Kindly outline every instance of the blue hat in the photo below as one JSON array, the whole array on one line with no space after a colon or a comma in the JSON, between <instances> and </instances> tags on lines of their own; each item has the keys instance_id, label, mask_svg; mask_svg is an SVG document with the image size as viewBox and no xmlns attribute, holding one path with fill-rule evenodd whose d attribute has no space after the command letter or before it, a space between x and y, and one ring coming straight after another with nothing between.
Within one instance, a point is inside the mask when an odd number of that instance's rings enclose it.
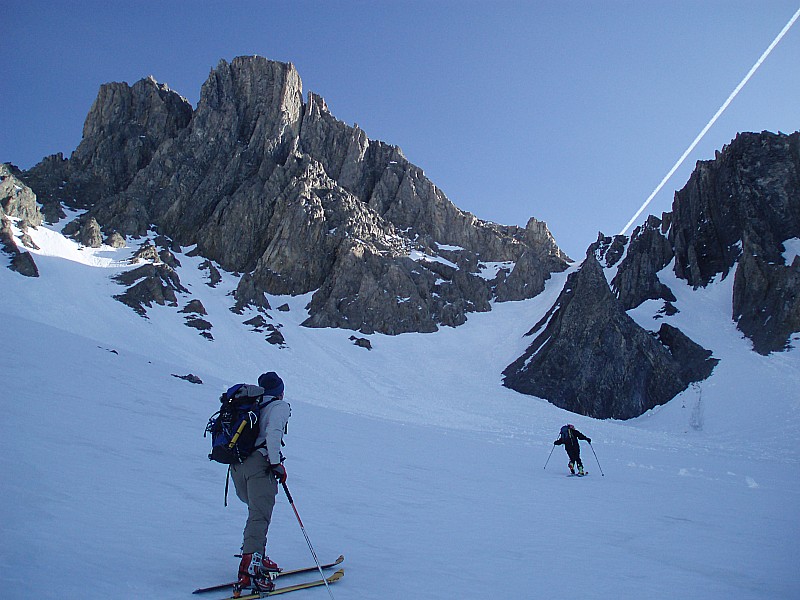
<instances>
[{"instance_id":1,"label":"blue hat","mask_svg":"<svg viewBox=\"0 0 800 600\"><path fill-rule=\"evenodd\" d=\"M258 385L264 389L264 394L267 396L277 397L284 393L284 384L281 378L274 372L267 372L259 376L258 381Z\"/></svg>"}]
</instances>

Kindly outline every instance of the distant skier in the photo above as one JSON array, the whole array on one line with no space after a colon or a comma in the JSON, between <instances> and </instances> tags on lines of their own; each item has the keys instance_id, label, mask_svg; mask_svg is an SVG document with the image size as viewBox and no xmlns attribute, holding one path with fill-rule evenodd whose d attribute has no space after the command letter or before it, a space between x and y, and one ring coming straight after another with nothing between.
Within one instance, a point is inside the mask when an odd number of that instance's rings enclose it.
<instances>
[{"instance_id":1,"label":"distant skier","mask_svg":"<svg viewBox=\"0 0 800 600\"><path fill-rule=\"evenodd\" d=\"M568 466L571 473L575 474L575 466L577 463L578 473L581 476L585 474L583 465L580 456L580 451L579 440L584 440L591 444L591 438L586 436L578 430L571 424L567 424L562 427L560 431L560 437L554 443L554 445L564 445L570 460Z\"/></svg>"}]
</instances>

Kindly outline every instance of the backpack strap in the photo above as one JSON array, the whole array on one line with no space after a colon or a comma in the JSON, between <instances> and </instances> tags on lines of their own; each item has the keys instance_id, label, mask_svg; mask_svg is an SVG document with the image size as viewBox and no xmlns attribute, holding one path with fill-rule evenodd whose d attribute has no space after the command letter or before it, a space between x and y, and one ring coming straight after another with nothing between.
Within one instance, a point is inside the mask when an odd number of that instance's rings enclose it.
<instances>
[{"instance_id":1,"label":"backpack strap","mask_svg":"<svg viewBox=\"0 0 800 600\"><path fill-rule=\"evenodd\" d=\"M262 401L259 402L258 407L259 410L267 406L273 402L279 399L278 397L272 397L271 396L269 400L264 401L262 395Z\"/></svg>"},{"instance_id":2,"label":"backpack strap","mask_svg":"<svg viewBox=\"0 0 800 600\"><path fill-rule=\"evenodd\" d=\"M274 401L278 399L277 397L271 397L268 401L263 401L263 395L260 400L256 405L250 412L256 411L260 411ZM266 441L261 444L259 444L253 447L253 452L257 451L258 449L266 447Z\"/></svg>"},{"instance_id":3,"label":"backpack strap","mask_svg":"<svg viewBox=\"0 0 800 600\"><path fill-rule=\"evenodd\" d=\"M226 480L224 498L224 506L227 507L227 500L229 487L229 483L231 470L231 465L228 465L227 473L226 476Z\"/></svg>"}]
</instances>

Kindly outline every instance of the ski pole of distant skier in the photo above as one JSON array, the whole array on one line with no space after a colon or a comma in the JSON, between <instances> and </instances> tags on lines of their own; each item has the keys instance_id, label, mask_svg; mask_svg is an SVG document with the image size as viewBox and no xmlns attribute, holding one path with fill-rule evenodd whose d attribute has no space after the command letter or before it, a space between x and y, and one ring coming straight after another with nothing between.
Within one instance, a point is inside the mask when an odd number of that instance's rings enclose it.
<instances>
[{"instance_id":1,"label":"ski pole of distant skier","mask_svg":"<svg viewBox=\"0 0 800 600\"><path fill-rule=\"evenodd\" d=\"M549 455L548 454L548 458L543 468L546 469L547 464L548 464L553 452L555 448L555 444L554 444Z\"/></svg>"},{"instance_id":2,"label":"ski pole of distant skier","mask_svg":"<svg viewBox=\"0 0 800 600\"><path fill-rule=\"evenodd\" d=\"M589 442L590 448L591 448L597 462L599 470L600 470L602 476L604 476L604 473L598 459L597 458L596 452L595 452L591 443L592 442Z\"/></svg>"},{"instance_id":3,"label":"ski pole of distant skier","mask_svg":"<svg viewBox=\"0 0 800 600\"><path fill-rule=\"evenodd\" d=\"M282 485L287 498L293 510L302 532L310 550L316 565L331 599L334 600L334 598L323 570L311 543L299 514L294 503L292 496L287 485L284 481Z\"/></svg>"}]
</instances>

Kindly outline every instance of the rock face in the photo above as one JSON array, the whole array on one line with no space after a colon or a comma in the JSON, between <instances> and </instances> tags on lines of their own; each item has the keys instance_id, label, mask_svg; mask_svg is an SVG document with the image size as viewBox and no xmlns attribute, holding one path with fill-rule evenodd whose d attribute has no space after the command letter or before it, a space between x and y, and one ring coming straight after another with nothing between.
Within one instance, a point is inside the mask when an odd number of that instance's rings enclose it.
<instances>
[{"instance_id":1,"label":"rock face","mask_svg":"<svg viewBox=\"0 0 800 600\"><path fill-rule=\"evenodd\" d=\"M766 260L782 263L781 244L784 240L800 236L800 132L789 135L765 133L741 133L711 161L700 161L685 187L676 193L673 209L673 222L669 236L675 250L677 275L695 287L704 286L716 275L728 273L743 252L742 243L746 238L751 250L760 250Z\"/></svg>"},{"instance_id":2,"label":"rock face","mask_svg":"<svg viewBox=\"0 0 800 600\"><path fill-rule=\"evenodd\" d=\"M740 134L711 161L700 162L685 187L676 194L669 237L675 252L675 273L695 287L705 286L717 275L726 276L737 265L734 283L733 316L742 332L752 340L756 351L763 354L787 349L790 334L800 330L800 285L800 262L785 264L783 241L800 237L800 132L789 135L764 132L760 134Z\"/></svg>"},{"instance_id":3,"label":"rock face","mask_svg":"<svg viewBox=\"0 0 800 600\"><path fill-rule=\"evenodd\" d=\"M29 252L20 251L15 241L13 232L10 220L0 213L0 248L5 254L11 258L8 268L21 274L28 277L39 277L38 268Z\"/></svg>"},{"instance_id":4,"label":"rock face","mask_svg":"<svg viewBox=\"0 0 800 600\"><path fill-rule=\"evenodd\" d=\"M639 227L633 232L626 257L620 265L615 276L612 280L612 288L626 310L637 307L645 301L662 299L671 303L676 300L672 291L658 279L657 273L663 269L672 261L674 254L670 243L665 234L668 223L650 215L643 226Z\"/></svg>"},{"instance_id":5,"label":"rock face","mask_svg":"<svg viewBox=\"0 0 800 600\"><path fill-rule=\"evenodd\" d=\"M191 118L192 110L190 103L149 76L130 87L124 83L110 83L102 85L84 123L82 141L68 161L60 154L49 157L25 174L26 181L34 188L40 201L47 207L48 220L54 221L50 216L61 213L56 203L60 201L74 208L89 208L99 201L126 188L140 171L149 164L158 149L185 128Z\"/></svg>"},{"instance_id":6,"label":"rock face","mask_svg":"<svg viewBox=\"0 0 800 600\"><path fill-rule=\"evenodd\" d=\"M772 352L789 349L789 339L791 334L800 330L800 256L796 256L789 265L775 264L766 260L760 255L754 255L745 251L739 261L734 281L733 298L733 317L739 328L753 343L753 347L756 352L766 355Z\"/></svg>"},{"instance_id":7,"label":"rock face","mask_svg":"<svg viewBox=\"0 0 800 600\"><path fill-rule=\"evenodd\" d=\"M10 218L23 222L29 226L37 227L43 223L43 217L38 207L36 195L21 179L22 175L18 170L9 165L0 163L0 213Z\"/></svg>"},{"instance_id":8,"label":"rock face","mask_svg":"<svg viewBox=\"0 0 800 600\"><path fill-rule=\"evenodd\" d=\"M96 219L92 217L81 216L70 222L62 229L62 233L67 236L71 237L84 246L92 248L98 248L103 244L100 226ZM122 237L115 233L114 237Z\"/></svg>"},{"instance_id":9,"label":"rock face","mask_svg":"<svg viewBox=\"0 0 800 600\"><path fill-rule=\"evenodd\" d=\"M9 165L0 164L0 249L11 258L9 268L27 277L39 277L39 272L31 253L20 250L15 240L11 220L13 219L24 232L29 227L37 227L44 221L38 206L35 195L29 187L21 181L19 171ZM29 236L24 234L22 240L24 245L32 246Z\"/></svg>"},{"instance_id":10,"label":"rock face","mask_svg":"<svg viewBox=\"0 0 800 600\"><path fill-rule=\"evenodd\" d=\"M755 351L764 354L788 349L791 334L800 330L800 263L795 256L784 259L785 241L800 237L800 132L790 135L741 133L711 161L700 161L688 182L675 196L672 212L664 214L661 219L651 216L644 225L634 231L624 259L612 281L612 288L627 310L649 299L665 299L665 311L673 310L674 295L655 275L674 259L674 273L695 288L707 286L715 277L725 278L735 269L731 316L744 335L751 340Z\"/></svg>"},{"instance_id":11,"label":"rock face","mask_svg":"<svg viewBox=\"0 0 800 600\"><path fill-rule=\"evenodd\" d=\"M672 212L664 214L661 219L652 216L633 233L627 252L612 282L612 288L627 310L649 299L664 299L668 311L675 296L655 274L675 259L674 273L695 288L707 286L715 277L726 277L735 269L732 316L741 331L751 340L756 351L762 354L788 349L790 335L800 330L800 285L800 266L790 258L787 265L783 257L785 240L800 238L800 132L790 135L741 133L711 161L700 161L688 182L675 196Z\"/></svg>"},{"instance_id":12,"label":"rock face","mask_svg":"<svg viewBox=\"0 0 800 600\"><path fill-rule=\"evenodd\" d=\"M682 391L693 381L707 377L713 367L713 361L709 361L710 352L704 351L673 328L667 329L664 336L677 351L672 352L669 345L638 326L626 313L622 304L611 292L600 264L591 251L578 272L571 274L556 303L542 320L527 335L537 335L525 353L504 371L504 385L520 392L545 398L557 406L574 412L599 418L629 419L666 402Z\"/></svg>"},{"instance_id":13,"label":"rock face","mask_svg":"<svg viewBox=\"0 0 800 600\"><path fill-rule=\"evenodd\" d=\"M89 234L85 224L94 219L105 235L143 236L152 226L182 246L197 244L197 252L227 270L243 274L236 296L236 310L248 305L267 309L264 293L297 295L314 291L307 325L394 334L462 324L470 311L490 310L489 301L525 299L539 294L551 273L565 269L569 260L557 247L545 224L532 219L524 229L488 223L458 209L397 147L369 139L364 131L335 120L322 98L310 92L304 103L300 77L292 65L254 57L238 57L230 63L222 60L203 85L197 109L150 77L134 85L110 84L103 86L87 118L82 142L69 160L50 156L24 175L27 181L49 208L46 214L59 214L59 203L88 209L75 233ZM481 276L482 268L500 261L508 266L490 281Z\"/></svg>"},{"instance_id":14,"label":"rock face","mask_svg":"<svg viewBox=\"0 0 800 600\"><path fill-rule=\"evenodd\" d=\"M190 293L187 289L182 286L176 273L168 266L162 263L157 264L147 263L140 267L121 273L114 278L117 282L128 287L124 293L114 297L130 307L141 316L147 318L145 307L150 307L154 304L177 306L178 300L175 292Z\"/></svg>"}]
</instances>

